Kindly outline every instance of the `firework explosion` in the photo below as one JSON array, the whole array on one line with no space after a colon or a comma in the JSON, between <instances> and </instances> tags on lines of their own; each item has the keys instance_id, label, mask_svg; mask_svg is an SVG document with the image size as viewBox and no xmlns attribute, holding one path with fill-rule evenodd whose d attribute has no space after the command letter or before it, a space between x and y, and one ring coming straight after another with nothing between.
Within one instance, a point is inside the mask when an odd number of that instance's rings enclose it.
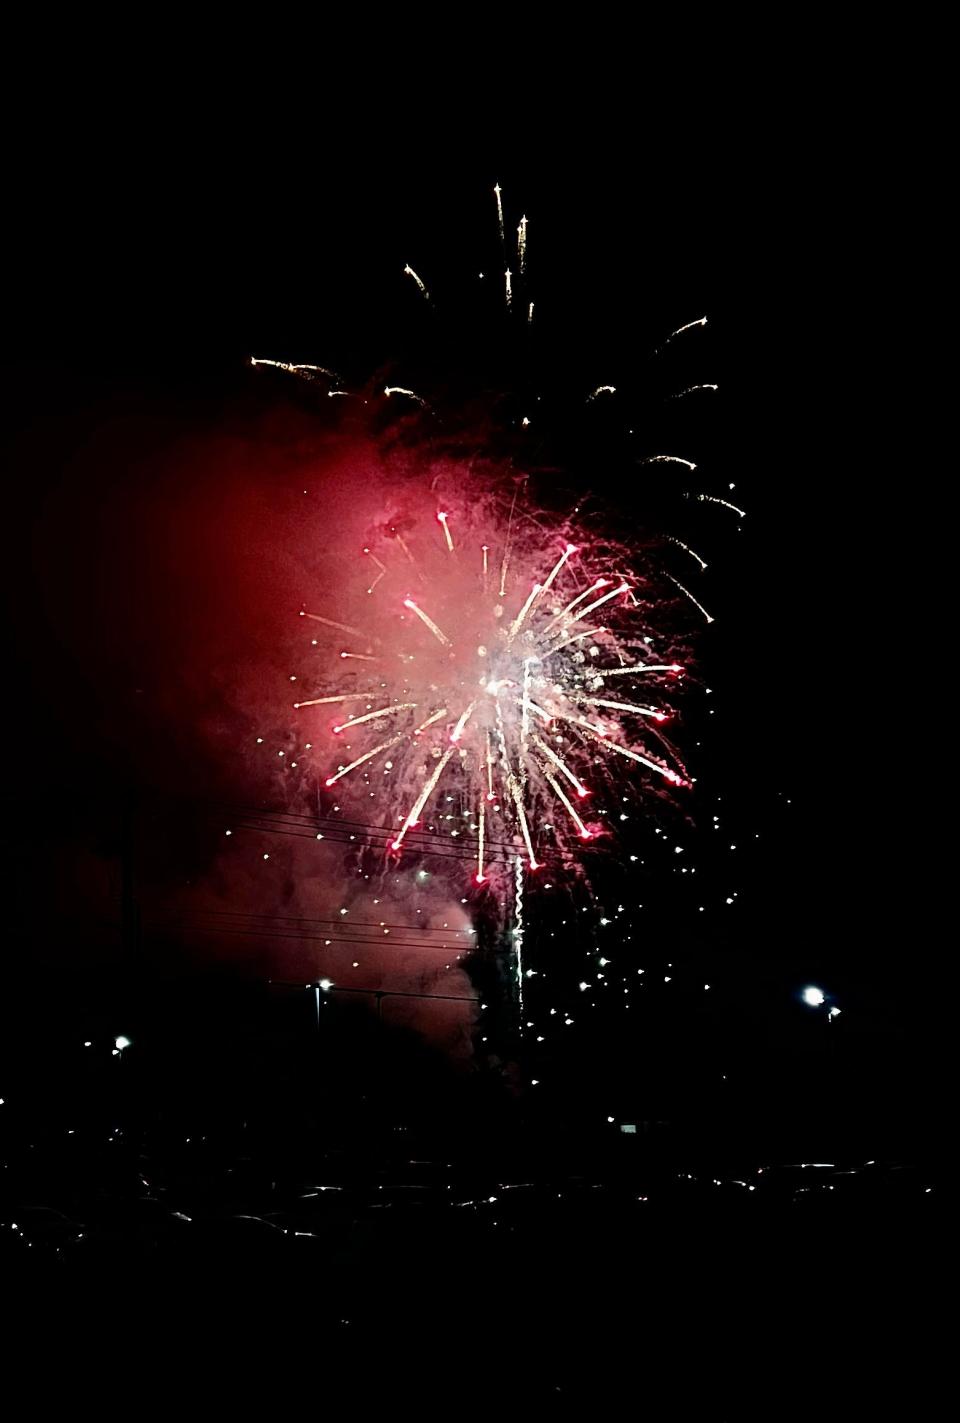
<instances>
[{"instance_id":1,"label":"firework explosion","mask_svg":"<svg viewBox=\"0 0 960 1423\"><path fill-rule=\"evenodd\" d=\"M420 357L389 368L388 382L353 390L326 366L261 358L254 361L333 398L346 423L346 451L360 434L359 460L329 492L314 594L306 593L300 612L311 635L309 660L295 669L298 754L317 776L317 816L349 817L349 840L385 851L384 870L423 855L455 861L473 879L473 911L509 930L519 1005L523 1007L524 883L538 869L570 886L585 878L591 852L618 849L611 800L625 801L628 782L652 807L683 792L692 781L667 731L688 677L690 608L709 625L714 617L683 579L669 571L679 554L703 573L708 563L686 540L691 512L707 505L745 514L726 498L688 486L698 465L678 453L640 452L620 385L590 382L569 390L570 372L554 350L532 340L528 222L522 217L509 252L500 186L494 190L503 285L486 283L503 316L489 351L480 360L470 324L442 324L431 284L407 262L402 270L427 333ZM643 528L610 538L615 521L582 491L602 472L644 481ZM707 324L702 317L678 326L650 355L659 359L674 340ZM698 382L664 393L664 398L717 389ZM558 471L571 483L571 499L556 485Z\"/></svg>"},{"instance_id":2,"label":"firework explosion","mask_svg":"<svg viewBox=\"0 0 960 1423\"><path fill-rule=\"evenodd\" d=\"M352 575L341 584L334 606L305 607L300 614L314 625L321 666L310 695L294 704L301 716L333 713L328 732L340 755L325 780L338 794L387 797L390 853L427 848L446 835L471 848L475 883L498 882L498 867L520 855L531 872L550 860L573 868L576 852L605 832L593 812L594 793L618 771L637 773L658 789L688 784L683 763L663 733L684 675L673 646L654 622L660 603L649 575L618 545L576 541L568 527L543 525L522 502L473 482L467 497L438 476L370 530Z\"/></svg>"}]
</instances>

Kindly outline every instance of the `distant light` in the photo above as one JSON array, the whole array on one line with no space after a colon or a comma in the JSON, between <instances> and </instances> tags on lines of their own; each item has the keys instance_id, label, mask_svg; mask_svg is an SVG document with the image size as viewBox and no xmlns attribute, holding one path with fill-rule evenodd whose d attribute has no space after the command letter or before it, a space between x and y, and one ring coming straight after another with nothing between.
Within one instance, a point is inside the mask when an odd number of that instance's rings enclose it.
<instances>
[{"instance_id":1,"label":"distant light","mask_svg":"<svg viewBox=\"0 0 960 1423\"><path fill-rule=\"evenodd\" d=\"M330 990L334 986L333 981L326 978L319 980L319 988L326 992Z\"/></svg>"},{"instance_id":2,"label":"distant light","mask_svg":"<svg viewBox=\"0 0 960 1423\"><path fill-rule=\"evenodd\" d=\"M117 1050L121 1051L132 1045L131 1040L122 1035L115 1038L115 1046Z\"/></svg>"},{"instance_id":3,"label":"distant light","mask_svg":"<svg viewBox=\"0 0 960 1423\"><path fill-rule=\"evenodd\" d=\"M802 997L804 1002L809 1006L821 1006L825 1001L825 996L822 990L814 986L809 986L803 990Z\"/></svg>"},{"instance_id":4,"label":"distant light","mask_svg":"<svg viewBox=\"0 0 960 1423\"><path fill-rule=\"evenodd\" d=\"M837 1007L832 1007L828 1012L828 1020L831 1020L837 1016L839 1016L842 1010Z\"/></svg>"},{"instance_id":5,"label":"distant light","mask_svg":"<svg viewBox=\"0 0 960 1423\"><path fill-rule=\"evenodd\" d=\"M630 1123L621 1123L620 1128L621 1132L625 1134L636 1134L637 1130L636 1124Z\"/></svg>"},{"instance_id":6,"label":"distant light","mask_svg":"<svg viewBox=\"0 0 960 1423\"><path fill-rule=\"evenodd\" d=\"M608 1115L606 1121L607 1119L607 1122L612 1124L615 1120L616 1119L612 1116Z\"/></svg>"}]
</instances>

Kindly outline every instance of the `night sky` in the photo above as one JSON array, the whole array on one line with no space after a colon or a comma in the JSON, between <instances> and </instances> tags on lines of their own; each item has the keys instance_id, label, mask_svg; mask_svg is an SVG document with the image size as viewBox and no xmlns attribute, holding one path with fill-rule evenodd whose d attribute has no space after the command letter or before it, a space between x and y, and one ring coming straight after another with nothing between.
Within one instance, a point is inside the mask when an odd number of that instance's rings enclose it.
<instances>
[{"instance_id":1,"label":"night sky","mask_svg":"<svg viewBox=\"0 0 960 1423\"><path fill-rule=\"evenodd\" d=\"M313 1401L344 1394L561 1405L666 1388L673 1407L702 1386L714 1417L749 1417L733 1401L762 1358L779 1378L763 1416L823 1413L828 1365L887 1389L881 1330L902 1353L898 1308L925 1298L924 1263L938 1256L948 1114L939 801L927 536L936 502L927 466L895 451L925 448L920 341L910 318L925 261L900 81L868 96L876 55L733 29L751 73L719 64L708 89L683 47L588 36L545 103L510 38L475 84L458 61L410 76L332 29L299 65L264 45L264 81L195 33L99 73L123 37L108 34L99 64L15 44L5 174L2 417L4 634L4 990L0 1012L0 1223L3 1258L41 1281L43 1348L88 1313L98 1339L85 1361L107 1379L128 1295L128 1331L155 1377L189 1378L191 1348L226 1390L268 1365L272 1405L306 1358ZM671 564L717 619L708 627L685 607L698 672L677 735L696 786L681 802L622 803L631 819L588 855L590 883L527 897L530 1022L521 1040L505 939L429 857L411 858L395 904L429 925L404 949L358 937L324 944L342 907L366 923L379 849L358 853L317 775L276 770L293 745L289 681L323 519L338 532L337 459L377 460L396 427L332 413L316 387L250 366L251 355L331 366L351 388L429 388L452 429L465 407L498 458L528 459L541 508L556 510L587 489L627 541L682 526L711 567ZM503 311L493 183L501 184L509 234L526 214L535 323L524 339ZM683 508L684 480L623 457L628 425L638 454L674 449L747 513ZM294 496L315 465L329 501L304 518ZM524 448L516 417L539 394L549 418ZM622 404L594 409L573 398L608 382ZM448 970L425 945L431 933L451 946ZM408 262L429 285L429 307L402 269ZM457 960L475 928L485 952ZM670 399L698 381L719 391ZM663 342L705 314L708 326Z\"/></svg>"}]
</instances>

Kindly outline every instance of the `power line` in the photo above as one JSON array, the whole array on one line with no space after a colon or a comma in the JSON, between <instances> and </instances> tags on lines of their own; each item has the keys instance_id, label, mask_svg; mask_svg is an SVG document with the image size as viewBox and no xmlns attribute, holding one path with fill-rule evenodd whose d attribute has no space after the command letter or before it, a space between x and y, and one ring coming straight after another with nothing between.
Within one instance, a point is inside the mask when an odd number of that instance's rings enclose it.
<instances>
[{"instance_id":1,"label":"power line","mask_svg":"<svg viewBox=\"0 0 960 1423\"><path fill-rule=\"evenodd\" d=\"M255 925L250 926L217 924L213 925L180 920L163 922L156 921L145 927L150 930L177 928L197 933L257 937L283 938L321 943L326 947L334 945L343 946L380 948L385 947L392 951L403 950L456 953L464 957L473 951L473 945L417 944L383 939L359 939L268 928Z\"/></svg>"},{"instance_id":2,"label":"power line","mask_svg":"<svg viewBox=\"0 0 960 1423\"><path fill-rule=\"evenodd\" d=\"M318 926L328 924L334 925L341 929L365 928L382 928L414 931L418 933L472 934L474 930L466 929L433 928L416 924L400 924L395 922L354 920L348 921L339 917L317 918L232 910L198 909L187 912L224 916L265 919L308 924Z\"/></svg>"}]
</instances>

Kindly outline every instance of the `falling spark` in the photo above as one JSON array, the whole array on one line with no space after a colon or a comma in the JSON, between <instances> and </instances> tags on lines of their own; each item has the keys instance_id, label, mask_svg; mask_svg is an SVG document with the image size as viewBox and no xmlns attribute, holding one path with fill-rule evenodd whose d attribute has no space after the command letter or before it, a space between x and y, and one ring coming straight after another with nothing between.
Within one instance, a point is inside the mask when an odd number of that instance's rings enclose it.
<instances>
[{"instance_id":1,"label":"falling spark","mask_svg":"<svg viewBox=\"0 0 960 1423\"><path fill-rule=\"evenodd\" d=\"M615 710L620 710L640 715L649 716L659 721L667 720L666 714L656 708L629 703L620 702L592 697L584 698L585 704Z\"/></svg>"},{"instance_id":2,"label":"falling spark","mask_svg":"<svg viewBox=\"0 0 960 1423\"><path fill-rule=\"evenodd\" d=\"M508 309L512 306L512 275L511 271L508 267L505 272L505 298Z\"/></svg>"},{"instance_id":3,"label":"falling spark","mask_svg":"<svg viewBox=\"0 0 960 1423\"><path fill-rule=\"evenodd\" d=\"M696 464L684 458L671 455L657 455L655 456L647 457L639 461L640 464L673 463L683 465L692 471L697 468Z\"/></svg>"},{"instance_id":4,"label":"falling spark","mask_svg":"<svg viewBox=\"0 0 960 1423\"><path fill-rule=\"evenodd\" d=\"M411 389L397 386L384 386L384 394L389 397L399 395L411 399L417 403L422 407L426 407L427 402Z\"/></svg>"},{"instance_id":5,"label":"falling spark","mask_svg":"<svg viewBox=\"0 0 960 1423\"><path fill-rule=\"evenodd\" d=\"M469 704L460 717L450 737L451 742L455 743L459 742L466 727L476 707L476 700Z\"/></svg>"},{"instance_id":6,"label":"falling spark","mask_svg":"<svg viewBox=\"0 0 960 1423\"><path fill-rule=\"evenodd\" d=\"M450 641L434 621L411 599L405 599L403 605L415 613L441 643L446 646L451 646Z\"/></svg>"},{"instance_id":7,"label":"falling spark","mask_svg":"<svg viewBox=\"0 0 960 1423\"><path fill-rule=\"evenodd\" d=\"M292 363L264 358L249 357L251 367L264 366L275 368L290 374L301 376L306 379L311 379L317 375L321 375L333 381L339 381L340 377L333 372L319 365L302 363Z\"/></svg>"},{"instance_id":8,"label":"falling spark","mask_svg":"<svg viewBox=\"0 0 960 1423\"><path fill-rule=\"evenodd\" d=\"M679 539L673 536L667 535L668 540L680 548L696 561L700 565L701 571L705 571L708 566L707 562L695 551Z\"/></svg>"},{"instance_id":9,"label":"falling spark","mask_svg":"<svg viewBox=\"0 0 960 1423\"><path fill-rule=\"evenodd\" d=\"M534 736L534 741L540 751L545 754L571 783L579 796L583 799L588 793L587 789L557 754L540 738L540 737Z\"/></svg>"},{"instance_id":10,"label":"falling spark","mask_svg":"<svg viewBox=\"0 0 960 1423\"><path fill-rule=\"evenodd\" d=\"M489 546L485 544L481 548L482 556L482 583L483 593L487 594L488 578L488 558Z\"/></svg>"},{"instance_id":11,"label":"falling spark","mask_svg":"<svg viewBox=\"0 0 960 1423\"><path fill-rule=\"evenodd\" d=\"M350 625L338 622L320 615L304 611L300 611L299 616L318 622L324 625L344 631L352 635L361 636L365 635L360 630Z\"/></svg>"},{"instance_id":12,"label":"falling spark","mask_svg":"<svg viewBox=\"0 0 960 1423\"><path fill-rule=\"evenodd\" d=\"M412 826L416 825L423 810L453 753L455 747L451 746L442 755L413 806L404 821L400 831L394 841L392 847L395 851L400 849L404 838Z\"/></svg>"},{"instance_id":13,"label":"falling spark","mask_svg":"<svg viewBox=\"0 0 960 1423\"><path fill-rule=\"evenodd\" d=\"M625 675L640 675L646 673L655 673L664 672L679 673L684 669L678 664L646 664L638 663L632 665L610 669L597 669L597 675L603 678Z\"/></svg>"},{"instance_id":14,"label":"falling spark","mask_svg":"<svg viewBox=\"0 0 960 1423\"><path fill-rule=\"evenodd\" d=\"M507 637L507 645L510 646L542 589L542 584L535 583L526 601L510 626Z\"/></svg>"},{"instance_id":15,"label":"falling spark","mask_svg":"<svg viewBox=\"0 0 960 1423\"><path fill-rule=\"evenodd\" d=\"M444 535L448 550L452 554L455 550L454 543L448 525L448 516L446 512L437 512L437 518L443 529Z\"/></svg>"},{"instance_id":16,"label":"falling spark","mask_svg":"<svg viewBox=\"0 0 960 1423\"><path fill-rule=\"evenodd\" d=\"M670 580L694 605L703 615L708 623L713 623L715 620L689 590L677 580L668 574L667 576Z\"/></svg>"},{"instance_id":17,"label":"falling spark","mask_svg":"<svg viewBox=\"0 0 960 1423\"><path fill-rule=\"evenodd\" d=\"M368 700L370 694L366 692L340 694L311 699L306 701L296 702L292 705L296 709L318 705L335 704L353 700Z\"/></svg>"},{"instance_id":18,"label":"falling spark","mask_svg":"<svg viewBox=\"0 0 960 1423\"><path fill-rule=\"evenodd\" d=\"M526 268L526 244L527 220L525 216L522 216L517 232L517 241L519 269L522 276L525 272Z\"/></svg>"},{"instance_id":19,"label":"falling spark","mask_svg":"<svg viewBox=\"0 0 960 1423\"><path fill-rule=\"evenodd\" d=\"M567 561L577 550L576 545L568 544L544 582L541 586L541 593L546 594L551 587L557 576Z\"/></svg>"},{"instance_id":20,"label":"falling spark","mask_svg":"<svg viewBox=\"0 0 960 1423\"><path fill-rule=\"evenodd\" d=\"M499 595L501 598L505 597L505 585L508 567L510 547L508 542L505 548L501 566L500 576Z\"/></svg>"},{"instance_id":21,"label":"falling spark","mask_svg":"<svg viewBox=\"0 0 960 1423\"><path fill-rule=\"evenodd\" d=\"M550 632L552 628L565 619L569 613L593 592L609 586L610 580L603 578L599 578L586 590L577 596L558 614L552 620L542 631L545 634Z\"/></svg>"},{"instance_id":22,"label":"falling spark","mask_svg":"<svg viewBox=\"0 0 960 1423\"><path fill-rule=\"evenodd\" d=\"M684 332L697 327L705 327L707 323L707 316L692 321L685 324L673 332L671 334L664 343L665 346L671 341Z\"/></svg>"},{"instance_id":23,"label":"falling spark","mask_svg":"<svg viewBox=\"0 0 960 1423\"><path fill-rule=\"evenodd\" d=\"M611 751L621 755L642 765L674 784L680 785L685 784L680 776L673 770L663 766L645 756L610 739L599 735L594 728L586 728L592 731L598 743Z\"/></svg>"},{"instance_id":24,"label":"falling spark","mask_svg":"<svg viewBox=\"0 0 960 1423\"><path fill-rule=\"evenodd\" d=\"M386 707L375 710L333 727L333 731L338 734L355 726L402 711L416 708L417 703L395 703Z\"/></svg>"},{"instance_id":25,"label":"falling spark","mask_svg":"<svg viewBox=\"0 0 960 1423\"><path fill-rule=\"evenodd\" d=\"M530 698L530 690L532 678L532 659L526 658L524 662L524 668L521 703L521 757L526 758L529 726L529 716L532 705ZM538 712L543 709L537 708Z\"/></svg>"},{"instance_id":26,"label":"falling spark","mask_svg":"<svg viewBox=\"0 0 960 1423\"><path fill-rule=\"evenodd\" d=\"M478 825L478 865L476 877L476 881L479 885L485 882L484 869L485 814L485 801L481 798L479 802Z\"/></svg>"},{"instance_id":27,"label":"falling spark","mask_svg":"<svg viewBox=\"0 0 960 1423\"><path fill-rule=\"evenodd\" d=\"M376 565L379 571L371 584L366 590L368 594L372 594L374 590L386 574L386 566L373 554L369 548L364 548L362 553L370 557L371 561Z\"/></svg>"},{"instance_id":28,"label":"falling spark","mask_svg":"<svg viewBox=\"0 0 960 1423\"><path fill-rule=\"evenodd\" d=\"M527 323L532 324L534 309L534 302L530 301L528 308Z\"/></svg>"},{"instance_id":29,"label":"falling spark","mask_svg":"<svg viewBox=\"0 0 960 1423\"><path fill-rule=\"evenodd\" d=\"M404 268L404 274L409 275L414 281L425 300L430 301L429 294L424 283L417 273L412 268L408 263Z\"/></svg>"},{"instance_id":30,"label":"falling spark","mask_svg":"<svg viewBox=\"0 0 960 1423\"><path fill-rule=\"evenodd\" d=\"M416 561L401 534L398 531L395 535L397 543L407 558L411 565L415 568L417 567Z\"/></svg>"},{"instance_id":31,"label":"falling spark","mask_svg":"<svg viewBox=\"0 0 960 1423\"><path fill-rule=\"evenodd\" d=\"M582 610L573 619L567 618L563 619L566 625L564 632L570 625L581 621L591 613L614 597L630 591L628 584L624 583L606 593Z\"/></svg>"},{"instance_id":32,"label":"falling spark","mask_svg":"<svg viewBox=\"0 0 960 1423\"><path fill-rule=\"evenodd\" d=\"M746 511L724 499L703 493L698 493L695 497L700 502L707 502L719 505L727 508L741 517L746 517Z\"/></svg>"},{"instance_id":33,"label":"falling spark","mask_svg":"<svg viewBox=\"0 0 960 1423\"><path fill-rule=\"evenodd\" d=\"M499 232L501 244L505 243L504 217L501 196L501 189L498 182L493 189L496 199Z\"/></svg>"},{"instance_id":34,"label":"falling spark","mask_svg":"<svg viewBox=\"0 0 960 1423\"><path fill-rule=\"evenodd\" d=\"M325 784L329 787L356 769L384 751L389 749L398 744L405 739L406 733L400 733L371 749L349 764L340 769L332 776L327 778Z\"/></svg>"},{"instance_id":35,"label":"falling spark","mask_svg":"<svg viewBox=\"0 0 960 1423\"><path fill-rule=\"evenodd\" d=\"M616 392L616 387L612 385L600 385L594 389L587 399L588 403L594 401L601 393L608 393L612 394Z\"/></svg>"},{"instance_id":36,"label":"falling spark","mask_svg":"<svg viewBox=\"0 0 960 1423\"><path fill-rule=\"evenodd\" d=\"M414 731L413 736L419 736L428 727L438 721L448 711L445 706L438 709L433 713Z\"/></svg>"},{"instance_id":37,"label":"falling spark","mask_svg":"<svg viewBox=\"0 0 960 1423\"><path fill-rule=\"evenodd\" d=\"M607 630L603 627L590 628L570 636L550 648L548 652L543 655L546 657L551 657L572 644L593 636L598 636Z\"/></svg>"},{"instance_id":38,"label":"falling spark","mask_svg":"<svg viewBox=\"0 0 960 1423\"><path fill-rule=\"evenodd\" d=\"M341 659L348 659L371 662L379 660L376 656L364 654L359 654L346 651L341 651L339 655Z\"/></svg>"},{"instance_id":39,"label":"falling spark","mask_svg":"<svg viewBox=\"0 0 960 1423\"><path fill-rule=\"evenodd\" d=\"M680 391L673 394L670 398L678 399L691 393L702 390L717 391L720 387L716 384L702 383L689 386Z\"/></svg>"},{"instance_id":40,"label":"falling spark","mask_svg":"<svg viewBox=\"0 0 960 1423\"><path fill-rule=\"evenodd\" d=\"M535 871L539 866L536 860L532 844L520 787L515 777L511 775L507 784L514 801L523 838L528 852L530 869Z\"/></svg>"},{"instance_id":41,"label":"falling spark","mask_svg":"<svg viewBox=\"0 0 960 1423\"><path fill-rule=\"evenodd\" d=\"M558 798L564 805L577 827L580 838L585 840L593 837L566 794L555 778L546 767L541 767L544 776Z\"/></svg>"}]
</instances>

